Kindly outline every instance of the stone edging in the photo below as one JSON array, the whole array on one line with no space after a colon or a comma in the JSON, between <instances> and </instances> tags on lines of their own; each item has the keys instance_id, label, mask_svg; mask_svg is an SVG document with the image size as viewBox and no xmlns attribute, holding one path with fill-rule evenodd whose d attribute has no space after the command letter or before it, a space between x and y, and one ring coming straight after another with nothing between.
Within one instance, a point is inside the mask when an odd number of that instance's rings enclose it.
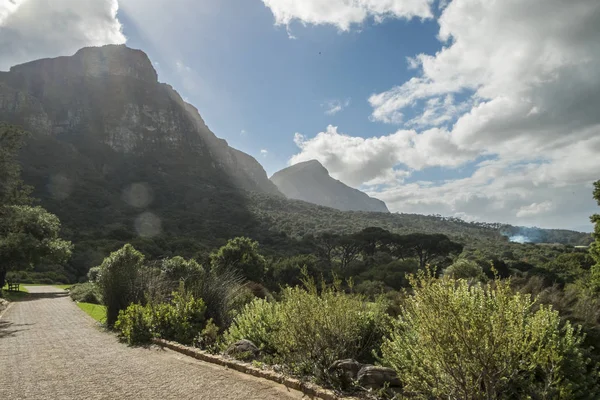
<instances>
[{"instance_id":1,"label":"stone edging","mask_svg":"<svg viewBox=\"0 0 600 400\"><path fill-rule=\"evenodd\" d=\"M220 365L234 370L281 384L289 388L302 392L306 395L325 400L356 399L351 397L339 397L332 391L318 386L305 383L297 379L287 377L276 372L257 368L249 364L217 355L210 354L204 351L179 344L179 343L168 341L162 339L154 338L153 343L180 353L197 359L202 361Z\"/></svg>"}]
</instances>

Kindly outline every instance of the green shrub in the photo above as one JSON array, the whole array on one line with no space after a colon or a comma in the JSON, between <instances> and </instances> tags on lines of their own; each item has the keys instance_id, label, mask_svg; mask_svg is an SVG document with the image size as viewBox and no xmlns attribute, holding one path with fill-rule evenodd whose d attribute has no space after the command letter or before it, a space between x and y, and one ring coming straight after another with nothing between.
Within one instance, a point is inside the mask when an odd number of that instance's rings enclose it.
<instances>
[{"instance_id":1,"label":"green shrub","mask_svg":"<svg viewBox=\"0 0 600 400\"><path fill-rule=\"evenodd\" d=\"M151 310L151 320L152 330L155 336L165 339L176 341L183 344L191 344L202 329L204 325L206 307L202 299L195 299L193 295L179 292L174 292L172 300L168 303L164 303L156 305L149 304L147 307Z\"/></svg>"},{"instance_id":2,"label":"green shrub","mask_svg":"<svg viewBox=\"0 0 600 400\"><path fill-rule=\"evenodd\" d=\"M183 292L174 292L172 300L168 303L148 304L144 306L137 304L133 304L120 312L115 327L129 344L142 344L148 342L152 337L156 337L174 341L184 344L192 344L204 326L206 308L202 299L196 299L190 294Z\"/></svg>"},{"instance_id":3,"label":"green shrub","mask_svg":"<svg viewBox=\"0 0 600 400\"><path fill-rule=\"evenodd\" d=\"M385 312L386 305L382 301L368 302L363 296L343 293L340 289L340 282L336 282L332 287L323 287L319 293L313 280L307 279L305 283L306 288L287 288L283 290L281 302L273 303L258 299L247 305L235 319L225 337L226 344L242 339L252 340L261 350L287 366L296 374L314 376L320 380L326 379L328 367L337 359L354 358L363 361L370 361L374 350L378 349L384 334L388 328L388 318Z\"/></svg>"},{"instance_id":4,"label":"green shrub","mask_svg":"<svg viewBox=\"0 0 600 400\"><path fill-rule=\"evenodd\" d=\"M89 282L87 283L75 284L70 287L69 292L70 297L75 301L96 304L101 304L102 300L100 290L96 284Z\"/></svg>"},{"instance_id":5,"label":"green shrub","mask_svg":"<svg viewBox=\"0 0 600 400\"><path fill-rule=\"evenodd\" d=\"M93 267L89 270L87 275L88 279L88 281L94 283L98 282L98 280L101 270L102 269L98 266L99 267Z\"/></svg>"},{"instance_id":6,"label":"green shrub","mask_svg":"<svg viewBox=\"0 0 600 400\"><path fill-rule=\"evenodd\" d=\"M233 270L228 270L218 273L214 271L209 272L205 272L203 277L192 285L189 290L196 298L200 298L204 300L206 307L206 319L212 319L217 326L224 328L229 326L237 308L240 307L240 297L248 293L242 287L243 278L239 273Z\"/></svg>"},{"instance_id":7,"label":"green shrub","mask_svg":"<svg viewBox=\"0 0 600 400\"><path fill-rule=\"evenodd\" d=\"M163 261L160 268L163 276L167 283L169 283L173 289L177 289L180 281L185 282L186 288L193 286L193 285L204 277L204 268L194 260L187 260L179 256L177 256Z\"/></svg>"},{"instance_id":8,"label":"green shrub","mask_svg":"<svg viewBox=\"0 0 600 400\"><path fill-rule=\"evenodd\" d=\"M220 338L219 331L219 327L210 319L208 319L204 328L197 337L196 342L198 346L212 353L216 353L220 350L219 345Z\"/></svg>"},{"instance_id":9,"label":"green shrub","mask_svg":"<svg viewBox=\"0 0 600 400\"><path fill-rule=\"evenodd\" d=\"M535 303L530 296L512 293L508 281L494 281L490 286L470 285L466 280L436 279L425 273L420 273L410 281L415 292L406 301L390 335L382 345L382 362L394 368L405 385L405 390L418 398L513 399L517 398L554 399L597 398L596 371L590 366L581 349L582 335L567 322L562 327L558 313L549 307L542 306L535 311Z\"/></svg>"},{"instance_id":10,"label":"green shrub","mask_svg":"<svg viewBox=\"0 0 600 400\"><path fill-rule=\"evenodd\" d=\"M313 375L320 380L326 377L328 368L337 359L354 358L360 361L371 361L373 351L379 348L383 337L388 328L388 318L385 312L386 306L383 301L369 302L361 295L347 294L340 290L340 282L335 282L333 286L323 287L319 293L313 280L308 278L305 282L306 290L298 287L285 289L278 311L280 327L275 333L275 347L282 362L300 374Z\"/></svg>"},{"instance_id":11,"label":"green shrub","mask_svg":"<svg viewBox=\"0 0 600 400\"><path fill-rule=\"evenodd\" d=\"M110 254L103 262L100 267L100 272L98 278L98 284L101 290L103 301L107 308L107 326L112 327L116 321L120 311L126 308L133 303L140 302L143 298L143 289L138 284L138 272L144 261L144 256L129 244L127 244L117 251Z\"/></svg>"},{"instance_id":12,"label":"green shrub","mask_svg":"<svg viewBox=\"0 0 600 400\"><path fill-rule=\"evenodd\" d=\"M114 325L115 329L119 331L121 336L131 345L139 345L149 343L152 337L152 319L151 310L147 307L142 306L138 304L132 304L124 310L120 310L118 318Z\"/></svg>"},{"instance_id":13,"label":"green shrub","mask_svg":"<svg viewBox=\"0 0 600 400\"><path fill-rule=\"evenodd\" d=\"M270 302L258 298L245 305L239 315L235 318L233 323L224 336L225 343L230 344L243 339L251 340L263 353L273 355L277 353L275 335L281 326L281 322L279 318L279 313L280 303Z\"/></svg>"},{"instance_id":14,"label":"green shrub","mask_svg":"<svg viewBox=\"0 0 600 400\"><path fill-rule=\"evenodd\" d=\"M485 280L485 276L482 268L477 262L465 259L459 259L451 265L444 271L444 275L454 279L481 280L481 281Z\"/></svg>"}]
</instances>

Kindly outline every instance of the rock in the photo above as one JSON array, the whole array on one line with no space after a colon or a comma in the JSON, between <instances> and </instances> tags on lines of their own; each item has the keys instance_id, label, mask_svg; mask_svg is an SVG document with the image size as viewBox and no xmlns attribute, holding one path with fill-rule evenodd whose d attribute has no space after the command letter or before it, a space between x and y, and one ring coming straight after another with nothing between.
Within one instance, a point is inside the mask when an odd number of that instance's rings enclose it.
<instances>
[{"instance_id":1,"label":"rock","mask_svg":"<svg viewBox=\"0 0 600 400\"><path fill-rule=\"evenodd\" d=\"M234 343L228 347L225 353L230 356L246 360L250 359L251 360L255 359L259 353L259 349L255 344L248 340L243 339Z\"/></svg>"},{"instance_id":2,"label":"rock","mask_svg":"<svg viewBox=\"0 0 600 400\"><path fill-rule=\"evenodd\" d=\"M389 388L398 388L402 387L402 384L394 370L390 368L370 365L365 365L359 370L357 375L358 383L363 387L371 389L382 389L387 381L389 384Z\"/></svg>"},{"instance_id":3,"label":"rock","mask_svg":"<svg viewBox=\"0 0 600 400\"><path fill-rule=\"evenodd\" d=\"M353 380L357 379L358 373L362 366L362 364L357 361L353 359L344 359L335 361L329 368L329 372L333 374L338 374L338 376L342 377L349 382Z\"/></svg>"}]
</instances>

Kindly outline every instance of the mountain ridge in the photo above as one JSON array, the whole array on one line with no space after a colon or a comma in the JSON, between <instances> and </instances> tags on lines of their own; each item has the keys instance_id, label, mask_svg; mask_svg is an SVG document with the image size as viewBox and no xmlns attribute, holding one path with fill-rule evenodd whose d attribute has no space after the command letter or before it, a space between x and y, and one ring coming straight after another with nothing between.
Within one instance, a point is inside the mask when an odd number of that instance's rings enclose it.
<instances>
[{"instance_id":1,"label":"mountain ridge","mask_svg":"<svg viewBox=\"0 0 600 400\"><path fill-rule=\"evenodd\" d=\"M231 178L232 183L246 190L262 191L275 195L281 195L276 187L270 182L264 169L255 158L229 146L226 141L217 137L207 126L196 108L183 100L179 94L169 85L158 81L158 77L148 57L143 51L131 49L123 45L82 48L73 55L37 60L11 67L9 71L0 74L0 118L8 122L17 124L34 133L53 136L59 140L68 142L74 135L107 145L117 152L124 153L134 152L138 154L168 148L207 158L212 158L213 163L205 163L204 167L212 170L223 169Z\"/></svg>"},{"instance_id":2,"label":"mountain ridge","mask_svg":"<svg viewBox=\"0 0 600 400\"><path fill-rule=\"evenodd\" d=\"M343 211L361 211L390 213L383 201L369 196L360 190L349 187L342 182L331 177L327 169L317 160L311 160L298 163L283 169L272 175L270 179L287 198L306 201L315 204L333 208Z\"/></svg>"}]
</instances>

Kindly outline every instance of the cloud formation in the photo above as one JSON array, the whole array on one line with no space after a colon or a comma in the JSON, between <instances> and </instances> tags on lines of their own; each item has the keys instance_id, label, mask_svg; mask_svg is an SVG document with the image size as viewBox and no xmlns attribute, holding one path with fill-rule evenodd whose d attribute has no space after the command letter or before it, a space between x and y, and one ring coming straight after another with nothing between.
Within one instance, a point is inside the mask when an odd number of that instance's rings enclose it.
<instances>
[{"instance_id":1,"label":"cloud formation","mask_svg":"<svg viewBox=\"0 0 600 400\"><path fill-rule=\"evenodd\" d=\"M596 0L541 0L519 1L453 0L444 5L439 21L439 38L444 46L435 54L419 54L408 60L408 67L415 69L416 76L382 93L376 93L368 99L373 109L371 119L390 124L402 124L404 128L386 136L365 138L340 134L331 127L312 138L295 136L301 151L291 159L292 163L316 157L340 179L351 185L368 187L370 194L386 201L391 210L462 216L468 219L561 226L582 227L595 206L591 198L591 182L599 178L600 162L600 78L600 3ZM451 180L406 183L389 177L436 167L454 169L475 162L471 177ZM408 107L416 116L406 118Z\"/></svg>"},{"instance_id":2,"label":"cloud formation","mask_svg":"<svg viewBox=\"0 0 600 400\"><path fill-rule=\"evenodd\" d=\"M117 0L5 0L0 3L0 70L7 70L10 66L36 59L61 55L71 55L81 48L87 46L97 46L111 43L118 44L124 43L126 39L122 32L121 25L117 18L118 5Z\"/></svg>"},{"instance_id":3,"label":"cloud formation","mask_svg":"<svg viewBox=\"0 0 600 400\"><path fill-rule=\"evenodd\" d=\"M350 99L346 99L344 100L332 100L328 101L321 105L325 110L325 114L328 115L334 115L341 111L350 105Z\"/></svg>"},{"instance_id":4,"label":"cloud formation","mask_svg":"<svg viewBox=\"0 0 600 400\"><path fill-rule=\"evenodd\" d=\"M387 18L429 18L433 16L431 6L434 0L315 0L263 0L264 5L269 8L273 14L277 25L289 25L292 21L297 20L303 24L322 25L332 25L343 31L348 31L352 25L361 24L369 18L373 18L377 23Z\"/></svg>"}]
</instances>

